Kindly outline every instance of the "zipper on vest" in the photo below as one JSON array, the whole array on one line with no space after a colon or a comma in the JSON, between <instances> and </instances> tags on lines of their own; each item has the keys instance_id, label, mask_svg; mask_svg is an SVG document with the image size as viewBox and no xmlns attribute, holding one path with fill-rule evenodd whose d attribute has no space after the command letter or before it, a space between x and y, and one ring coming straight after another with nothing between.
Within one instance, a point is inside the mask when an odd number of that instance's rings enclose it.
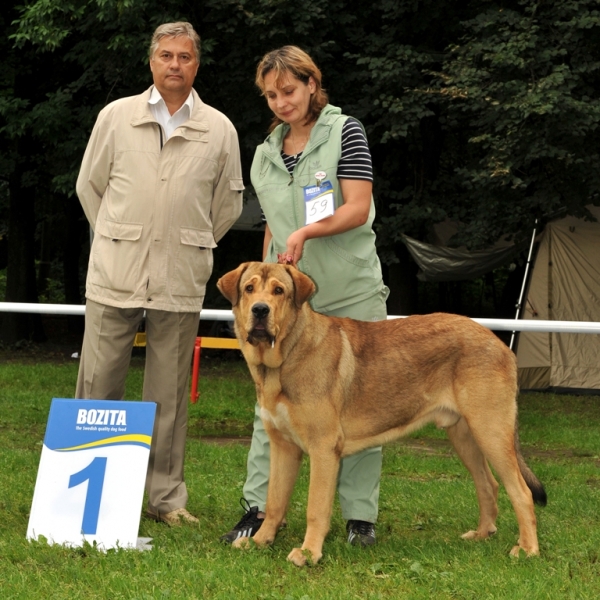
<instances>
[{"instance_id":1,"label":"zipper on vest","mask_svg":"<svg viewBox=\"0 0 600 600\"><path fill-rule=\"evenodd\" d=\"M290 174L290 181L288 183L288 187L293 184L294 179L293 174Z\"/></svg>"}]
</instances>

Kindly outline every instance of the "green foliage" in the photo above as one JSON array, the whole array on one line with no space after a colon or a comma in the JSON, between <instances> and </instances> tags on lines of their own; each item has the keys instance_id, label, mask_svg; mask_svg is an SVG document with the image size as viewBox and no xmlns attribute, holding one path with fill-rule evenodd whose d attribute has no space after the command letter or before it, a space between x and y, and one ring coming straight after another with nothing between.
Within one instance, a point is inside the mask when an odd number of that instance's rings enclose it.
<instances>
[{"instance_id":1,"label":"green foliage","mask_svg":"<svg viewBox=\"0 0 600 600\"><path fill-rule=\"evenodd\" d=\"M43 288L39 294L39 303L56 304L65 304L65 295L63 285L63 283L60 278L61 275L60 270L61 265L58 264L56 260L52 262L49 276L44 283Z\"/></svg>"},{"instance_id":2,"label":"green foliage","mask_svg":"<svg viewBox=\"0 0 600 600\"><path fill-rule=\"evenodd\" d=\"M526 238L536 218L542 222L561 211L580 216L588 215L583 207L596 199L600 183L598 145L600 47L598 42L599 16L596 1L545 3L523 0L499 5L493 2L465 3L460 10L452 3L426 2L417 4L382 2L371 5L385 23L380 32L364 35L360 53L351 54L364 74L364 105L379 170L376 182L380 204L380 241L386 245L397 243L401 232L425 238L432 224L448 217L464 224L454 243L476 248L485 247L507 233Z\"/></svg>"},{"instance_id":3,"label":"green foliage","mask_svg":"<svg viewBox=\"0 0 600 600\"><path fill-rule=\"evenodd\" d=\"M22 48L28 43L41 46L41 48L53 51L60 47L65 39L71 33L67 23L83 18L85 10L85 3L65 2L57 3L50 0L43 0L30 4L21 6L21 17L19 21L19 30L9 36L9 39L14 40L15 47Z\"/></svg>"},{"instance_id":4,"label":"green foliage","mask_svg":"<svg viewBox=\"0 0 600 600\"><path fill-rule=\"evenodd\" d=\"M438 92L444 100L448 121L457 123L466 137L465 160L456 170L465 193L446 209L449 215L467 223L461 239L473 246L484 245L508 232L523 232L537 218L542 221L562 211L585 217L584 206L592 202L598 193L600 184L600 155L597 150L600 139L600 48L598 44L600 17L595 1L568 1L557 3L543 3L521 0L491 7L464 23L466 33L459 42L451 45L438 80Z\"/></svg>"}]
</instances>

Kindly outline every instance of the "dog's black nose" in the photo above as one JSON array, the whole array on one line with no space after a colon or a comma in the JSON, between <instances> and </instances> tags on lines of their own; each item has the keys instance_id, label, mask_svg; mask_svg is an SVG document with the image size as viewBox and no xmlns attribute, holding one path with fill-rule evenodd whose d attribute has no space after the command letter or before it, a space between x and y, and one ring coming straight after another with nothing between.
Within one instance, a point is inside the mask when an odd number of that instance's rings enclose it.
<instances>
[{"instance_id":1,"label":"dog's black nose","mask_svg":"<svg viewBox=\"0 0 600 600\"><path fill-rule=\"evenodd\" d=\"M264 303L257 303L253 305L252 310L253 315L258 319L263 319L269 314L270 310L268 305Z\"/></svg>"}]
</instances>

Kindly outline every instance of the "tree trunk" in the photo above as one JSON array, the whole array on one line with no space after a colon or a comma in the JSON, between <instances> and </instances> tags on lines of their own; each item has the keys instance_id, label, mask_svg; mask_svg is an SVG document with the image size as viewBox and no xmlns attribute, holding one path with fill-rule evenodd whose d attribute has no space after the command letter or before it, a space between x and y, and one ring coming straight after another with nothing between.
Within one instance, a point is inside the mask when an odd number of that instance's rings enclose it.
<instances>
[{"instance_id":1,"label":"tree trunk","mask_svg":"<svg viewBox=\"0 0 600 600\"><path fill-rule=\"evenodd\" d=\"M70 304L83 304L80 290L80 273L79 269L83 242L83 238L88 238L89 226L76 196L65 198L66 230L69 234L64 238L63 251L64 279L65 303ZM83 333L84 327L84 317L72 315L68 317L68 330L72 333Z\"/></svg>"},{"instance_id":2,"label":"tree trunk","mask_svg":"<svg viewBox=\"0 0 600 600\"><path fill-rule=\"evenodd\" d=\"M27 151L32 142L23 135L15 144L16 165L9 178L9 213L6 296L6 302L19 302L38 303L36 282L35 259L35 187L23 187L23 177L25 166L30 164L31 157ZM1 313L0 330L0 340L8 344L13 344L21 340L44 341L45 336L40 315L23 313Z\"/></svg>"},{"instance_id":3,"label":"tree trunk","mask_svg":"<svg viewBox=\"0 0 600 600\"><path fill-rule=\"evenodd\" d=\"M387 266L387 272L386 283L390 289L390 295L387 302L388 313L392 315L399 315L404 316L412 314L417 310L418 302L418 282L416 276L418 268L410 256L404 244L398 244L395 250L400 262Z\"/></svg>"}]
</instances>

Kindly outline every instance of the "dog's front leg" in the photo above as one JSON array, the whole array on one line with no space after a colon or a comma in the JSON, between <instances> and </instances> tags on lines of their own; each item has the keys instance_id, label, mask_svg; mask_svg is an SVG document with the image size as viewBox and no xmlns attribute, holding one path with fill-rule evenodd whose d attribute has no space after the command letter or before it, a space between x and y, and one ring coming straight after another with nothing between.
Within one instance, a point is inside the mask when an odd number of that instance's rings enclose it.
<instances>
[{"instance_id":1,"label":"dog's front leg","mask_svg":"<svg viewBox=\"0 0 600 600\"><path fill-rule=\"evenodd\" d=\"M299 566L304 566L308 560L316 563L322 556L322 549L325 538L329 530L332 510L340 461L340 456L335 445L325 446L320 445L309 452L310 462L310 476L307 513L307 529L302 547L293 549L287 559Z\"/></svg>"},{"instance_id":2,"label":"dog's front leg","mask_svg":"<svg viewBox=\"0 0 600 600\"><path fill-rule=\"evenodd\" d=\"M270 475L267 495L266 510L266 516L263 523L253 539L258 546L264 546L272 543L285 517L290 499L301 463L303 454L301 449L296 445L285 440L277 430L268 430L270 441Z\"/></svg>"}]
</instances>

